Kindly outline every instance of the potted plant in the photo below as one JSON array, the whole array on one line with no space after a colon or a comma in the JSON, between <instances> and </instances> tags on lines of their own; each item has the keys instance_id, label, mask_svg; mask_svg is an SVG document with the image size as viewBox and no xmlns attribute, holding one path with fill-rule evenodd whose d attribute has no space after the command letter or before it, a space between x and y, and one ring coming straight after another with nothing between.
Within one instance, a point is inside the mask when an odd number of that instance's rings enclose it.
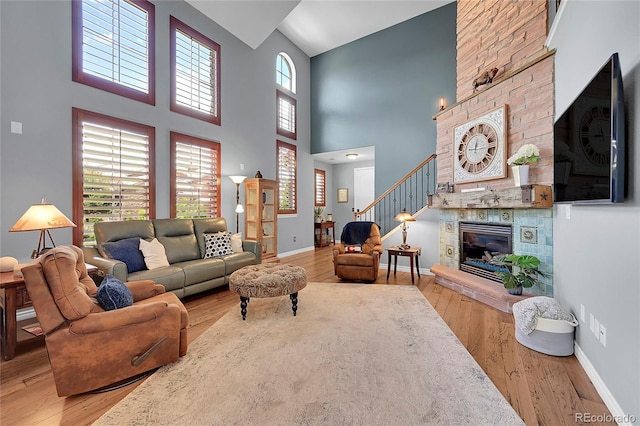
<instances>
[{"instance_id":1,"label":"potted plant","mask_svg":"<svg viewBox=\"0 0 640 426\"><path fill-rule=\"evenodd\" d=\"M324 209L324 207L315 207L314 210L314 221L317 223L321 223L322 221L322 216Z\"/></svg>"},{"instance_id":2,"label":"potted plant","mask_svg":"<svg viewBox=\"0 0 640 426\"><path fill-rule=\"evenodd\" d=\"M537 163L540 155L538 148L532 144L526 144L521 146L516 153L507 159L507 164L512 165L515 186L528 185L528 179L529 165Z\"/></svg>"},{"instance_id":3,"label":"potted plant","mask_svg":"<svg viewBox=\"0 0 640 426\"><path fill-rule=\"evenodd\" d=\"M537 269L541 262L536 256L527 255L505 254L507 255L499 255L495 256L491 259L491 263L502 267L501 270L495 272L502 280L504 286L510 294L518 295L522 294L523 287L529 288L539 281L538 277L547 275Z\"/></svg>"}]
</instances>

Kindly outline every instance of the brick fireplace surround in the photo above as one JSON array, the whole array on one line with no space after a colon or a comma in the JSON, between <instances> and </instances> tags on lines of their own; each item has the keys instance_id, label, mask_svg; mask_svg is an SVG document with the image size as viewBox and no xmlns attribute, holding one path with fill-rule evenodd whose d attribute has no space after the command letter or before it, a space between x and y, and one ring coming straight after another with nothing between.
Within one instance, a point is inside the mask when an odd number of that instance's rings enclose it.
<instances>
[{"instance_id":1,"label":"brick fireplace surround","mask_svg":"<svg viewBox=\"0 0 640 426\"><path fill-rule=\"evenodd\" d=\"M437 182L454 182L453 171L454 128L500 107L506 105L506 159L525 144L535 144L540 151L540 160L530 170L529 184L549 186L553 183L553 118L554 114L553 55L544 45L547 36L548 20L547 1L523 0L515 2L510 0L457 0L457 102L434 117L437 122ZM544 209L525 203L517 208L498 202L484 208L449 208L440 204L440 264L431 267L438 283L506 312L511 312L511 305L523 296L510 296L501 284L459 270L459 222L498 223L512 225L513 253L535 255L542 261L541 270L550 273L552 269L552 208L548 203ZM468 193L477 199L484 192L491 194L515 186L511 171L508 166L507 177L455 185L455 193L464 200L463 190L482 187L484 191ZM472 83L483 71L498 67L498 73L491 84L482 86L474 93ZM553 279L547 278L543 285L524 290L537 295L553 295Z\"/></svg>"}]
</instances>

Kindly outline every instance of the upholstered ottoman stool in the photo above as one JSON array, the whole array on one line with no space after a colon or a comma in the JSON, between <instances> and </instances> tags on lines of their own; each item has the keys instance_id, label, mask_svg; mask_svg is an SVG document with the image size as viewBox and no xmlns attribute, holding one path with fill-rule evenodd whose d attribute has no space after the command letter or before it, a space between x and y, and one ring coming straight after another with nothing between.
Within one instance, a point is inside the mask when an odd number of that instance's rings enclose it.
<instances>
[{"instance_id":1,"label":"upholstered ottoman stool","mask_svg":"<svg viewBox=\"0 0 640 426\"><path fill-rule=\"evenodd\" d=\"M297 296L299 291L306 287L306 271L301 267L287 264L269 263L246 266L232 273L230 277L229 286L230 291L240 295L242 320L246 320L247 306L251 297L257 297L262 298L289 295L292 303L293 316L296 316L297 308Z\"/></svg>"}]
</instances>

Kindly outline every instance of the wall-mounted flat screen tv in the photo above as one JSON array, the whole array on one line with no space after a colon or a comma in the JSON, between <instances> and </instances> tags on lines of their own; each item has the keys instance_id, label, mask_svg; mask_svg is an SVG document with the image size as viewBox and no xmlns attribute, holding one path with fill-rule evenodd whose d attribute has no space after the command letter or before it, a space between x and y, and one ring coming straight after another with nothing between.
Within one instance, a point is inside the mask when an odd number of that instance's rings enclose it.
<instances>
[{"instance_id":1,"label":"wall-mounted flat screen tv","mask_svg":"<svg viewBox=\"0 0 640 426\"><path fill-rule=\"evenodd\" d=\"M554 201L559 203L590 204L618 203L623 202L626 195L627 181L627 144L625 128L624 99L622 77L618 54L614 53L569 107L554 124Z\"/></svg>"}]
</instances>

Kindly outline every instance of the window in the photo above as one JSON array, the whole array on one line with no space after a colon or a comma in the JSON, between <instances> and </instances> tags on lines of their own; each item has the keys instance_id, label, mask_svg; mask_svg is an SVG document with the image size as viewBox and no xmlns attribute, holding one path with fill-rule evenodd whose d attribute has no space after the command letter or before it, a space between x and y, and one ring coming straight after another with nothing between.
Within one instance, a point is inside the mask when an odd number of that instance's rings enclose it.
<instances>
[{"instance_id":1,"label":"window","mask_svg":"<svg viewBox=\"0 0 640 426\"><path fill-rule=\"evenodd\" d=\"M277 134L288 137L294 140L297 140L296 125L296 100L280 91L276 89L277 95Z\"/></svg>"},{"instance_id":2,"label":"window","mask_svg":"<svg viewBox=\"0 0 640 426\"><path fill-rule=\"evenodd\" d=\"M171 16L170 23L171 45L171 110L175 112L220 125L220 45L213 41Z\"/></svg>"},{"instance_id":3,"label":"window","mask_svg":"<svg viewBox=\"0 0 640 426\"><path fill-rule=\"evenodd\" d=\"M155 105L155 28L154 5L145 0L72 0L72 43L73 47L72 66L73 81L153 105Z\"/></svg>"},{"instance_id":4,"label":"window","mask_svg":"<svg viewBox=\"0 0 640 426\"><path fill-rule=\"evenodd\" d=\"M323 207L326 206L326 189L325 185L326 179L326 171L319 169L314 169L314 179L315 185L314 196L315 206L319 206Z\"/></svg>"},{"instance_id":5,"label":"window","mask_svg":"<svg viewBox=\"0 0 640 426\"><path fill-rule=\"evenodd\" d=\"M279 197L278 214L292 214L297 213L297 185L296 181L297 167L297 150L296 146L282 141L277 140L277 177L279 192Z\"/></svg>"},{"instance_id":6,"label":"window","mask_svg":"<svg viewBox=\"0 0 640 426\"><path fill-rule=\"evenodd\" d=\"M276 81L278 85L291 92L294 93L296 92L296 81L295 68L291 59L286 53L280 52L277 57L276 64Z\"/></svg>"},{"instance_id":7,"label":"window","mask_svg":"<svg viewBox=\"0 0 640 426\"><path fill-rule=\"evenodd\" d=\"M73 143L72 147L73 163L73 220L79 226L74 229L73 244L80 246L94 244L93 223L104 221L142 220L155 218L155 149L155 128L79 109L73 107Z\"/></svg>"},{"instance_id":8,"label":"window","mask_svg":"<svg viewBox=\"0 0 640 426\"><path fill-rule=\"evenodd\" d=\"M195 218L220 217L220 143L170 132L171 154L171 185L170 189L171 205L171 217L178 218Z\"/></svg>"}]
</instances>

